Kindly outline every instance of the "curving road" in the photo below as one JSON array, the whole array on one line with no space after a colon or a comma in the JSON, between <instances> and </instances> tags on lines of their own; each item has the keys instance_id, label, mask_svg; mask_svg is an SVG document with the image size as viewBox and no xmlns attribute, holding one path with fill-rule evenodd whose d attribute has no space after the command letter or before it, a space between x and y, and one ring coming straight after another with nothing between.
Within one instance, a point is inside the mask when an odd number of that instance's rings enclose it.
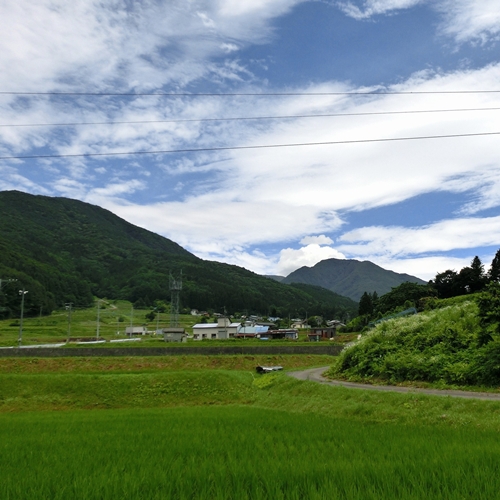
<instances>
[{"instance_id":1,"label":"curving road","mask_svg":"<svg viewBox=\"0 0 500 500\"><path fill-rule=\"evenodd\" d=\"M447 396L472 399L476 399L496 401L500 401L500 394L494 393L488 393L472 392L456 390L444 390L432 389L412 388L396 386L386 386L357 383L327 379L321 375L331 367L322 367L302 371L288 372L288 375L300 380L308 380L328 385L359 389L380 391L406 393L416 393L441 396Z\"/></svg>"}]
</instances>

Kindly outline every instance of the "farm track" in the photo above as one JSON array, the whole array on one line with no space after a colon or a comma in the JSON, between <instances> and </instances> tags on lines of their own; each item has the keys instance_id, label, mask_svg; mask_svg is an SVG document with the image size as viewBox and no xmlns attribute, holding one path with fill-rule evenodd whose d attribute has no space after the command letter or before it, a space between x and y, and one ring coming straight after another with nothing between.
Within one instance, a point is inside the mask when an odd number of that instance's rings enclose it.
<instances>
[{"instance_id":1,"label":"farm track","mask_svg":"<svg viewBox=\"0 0 500 500\"><path fill-rule=\"evenodd\" d=\"M288 372L288 375L300 380L308 380L327 385L366 390L391 392L406 393L425 394L429 395L446 396L461 398L486 400L495 401L500 401L500 394L464 391L458 390L450 390L428 389L408 387L374 385L327 379L321 375L331 367L323 367L300 371Z\"/></svg>"}]
</instances>

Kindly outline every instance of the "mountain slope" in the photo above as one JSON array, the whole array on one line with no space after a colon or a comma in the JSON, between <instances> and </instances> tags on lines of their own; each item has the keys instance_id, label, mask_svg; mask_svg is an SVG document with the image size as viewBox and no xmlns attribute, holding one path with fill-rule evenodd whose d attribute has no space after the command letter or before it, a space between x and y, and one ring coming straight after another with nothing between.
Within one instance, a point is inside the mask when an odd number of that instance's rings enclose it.
<instances>
[{"instance_id":1,"label":"mountain slope","mask_svg":"<svg viewBox=\"0 0 500 500\"><path fill-rule=\"evenodd\" d=\"M26 296L26 312L33 315L41 309L48 311L67 302L84 306L92 303L93 296L140 301L148 305L157 299L170 300L169 275L182 273L183 287L181 294L181 306L189 308L253 312L268 314L272 309L280 316L300 313L301 309L333 317L349 309L348 314L352 316L358 305L352 302L347 305L334 294L326 290L320 300L316 290L299 289L278 283L239 267L200 259L168 239L133 225L102 208L71 199L36 196L13 191L0 192L0 279L17 278L15 286L4 286L0 299L0 307L6 307L11 313L19 308L18 288L24 287L30 291Z\"/></svg>"},{"instance_id":2,"label":"mountain slope","mask_svg":"<svg viewBox=\"0 0 500 500\"><path fill-rule=\"evenodd\" d=\"M422 279L406 274L401 274L386 270L368 261L347 260L333 259L325 259L312 267L305 266L293 272L284 279L281 283L304 283L323 287L334 292L358 301L365 291L372 293L376 291L378 295L383 295L402 283L407 281L420 284L426 284Z\"/></svg>"}]
</instances>

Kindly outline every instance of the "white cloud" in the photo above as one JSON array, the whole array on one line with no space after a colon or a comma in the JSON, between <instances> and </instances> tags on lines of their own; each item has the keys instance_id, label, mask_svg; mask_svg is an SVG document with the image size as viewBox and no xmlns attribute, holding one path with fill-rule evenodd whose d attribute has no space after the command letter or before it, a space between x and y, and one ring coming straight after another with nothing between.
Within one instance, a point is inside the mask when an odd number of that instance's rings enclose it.
<instances>
[{"instance_id":1,"label":"white cloud","mask_svg":"<svg viewBox=\"0 0 500 500\"><path fill-rule=\"evenodd\" d=\"M299 249L286 248L280 251L279 260L277 264L277 274L286 276L295 270L304 266L311 267L323 260L331 258L341 259L345 259L345 255L337 250L327 246L321 246L318 244L310 244Z\"/></svg>"},{"instance_id":2,"label":"white cloud","mask_svg":"<svg viewBox=\"0 0 500 500\"><path fill-rule=\"evenodd\" d=\"M324 235L320 235L316 236L307 236L301 239L300 243L304 245L314 244L323 245L328 245L333 244L333 240L329 237Z\"/></svg>"},{"instance_id":3,"label":"white cloud","mask_svg":"<svg viewBox=\"0 0 500 500\"><path fill-rule=\"evenodd\" d=\"M354 1L340 2L338 3L339 7L349 16L360 20L369 18L373 16L387 13L396 10L406 9L426 2L426 0L363 0L362 6L358 6Z\"/></svg>"},{"instance_id":4,"label":"white cloud","mask_svg":"<svg viewBox=\"0 0 500 500\"><path fill-rule=\"evenodd\" d=\"M422 275L423 266L453 261L447 257L427 255L457 248L470 249L498 241L497 218L466 217L500 205L500 163L498 155L498 136L456 139L346 144L207 152L185 156L136 157L125 161L76 159L36 163L42 173L32 178L23 172L29 166L17 161L1 167L0 189L20 189L40 193L53 193L98 203L132 222L168 237L201 256L235 263L262 272L287 274L302 265L313 265L323 258L369 258L392 268L409 265ZM496 89L500 80L500 63L478 69L444 73L424 71L385 90L406 91L407 95L345 96L290 96L281 98L243 97L231 99L162 99L144 96L128 99L100 99L20 98L1 96L2 123L14 123L196 120L216 117L383 112L408 110L407 114L287 119L270 121L135 123L59 129L36 127L0 128L1 155L49 150L61 154L97 153L346 141L499 131L498 111L435 113L412 113L417 110L498 107L496 94L425 94L420 92ZM259 91L262 87L242 61L234 58L244 47L273 39L270 20L289 11L299 0L209 0L132 3L126 10L120 2L41 0L32 6L23 1L0 4L0 13L9 35L0 39L1 90L116 90L183 89L206 78L215 86L238 80ZM475 194L459 208L461 218L419 228L366 227L340 235L349 213L393 204L434 191ZM496 38L499 29L498 10L492 1L438 0L431 5L444 14L443 31L460 41ZM360 19L416 6L419 0L372 1L343 3L349 14ZM337 92L370 90L335 81L288 89L292 92ZM149 203L143 195L152 182L183 192L184 197ZM267 255L248 249L267 242L289 246L298 242L305 247Z\"/></svg>"},{"instance_id":5,"label":"white cloud","mask_svg":"<svg viewBox=\"0 0 500 500\"><path fill-rule=\"evenodd\" d=\"M465 228L473 220L462 216L499 206L500 166L496 136L469 138L228 151L214 154L206 153L177 160L167 157L148 166L148 173L156 166L168 175L162 182L181 187L185 198L159 203L134 202L130 193L145 186L141 158L125 171L124 164L105 163L108 179L117 179L98 189L85 182L85 163L70 163L72 173L54 184L55 192L100 204L132 222L170 238L201 257L236 263L269 274L293 270L293 266L312 265L322 258L334 257L338 251L352 259L383 258L387 261L415 258L418 253L439 252L454 248L471 248L492 243L472 230L470 239ZM498 131L497 111L474 112L464 112L358 116L250 122L195 123L143 125L134 131L129 127L108 130L97 127L77 132L73 143L61 145L61 151L131 149L166 149L195 143L201 146L277 144L420 136L460 133ZM413 94L409 96L381 95L365 98L329 96L307 97L299 96L273 100L246 98L235 108L233 102L173 104L164 110L165 114L178 113L192 117L324 113L365 113L386 111L496 107L495 95ZM390 205L434 191L475 194L475 201L463 203L461 220L421 229L367 228L338 237L349 212ZM500 65L492 65L479 70L459 71L447 74L420 73L389 90L414 91L494 88L500 77ZM281 257L272 256L267 260L248 251L248 247L269 243L300 242L310 250L293 250ZM157 117L160 111L141 101L131 108L117 113L124 117ZM328 83L300 90L321 92L347 90L342 84ZM335 234L336 250L329 247ZM122 180L125 174L137 181Z\"/></svg>"},{"instance_id":6,"label":"white cloud","mask_svg":"<svg viewBox=\"0 0 500 500\"><path fill-rule=\"evenodd\" d=\"M235 200L227 197L225 193L200 196L181 202L167 202L144 206L133 204L118 204L112 200L104 198L100 200L100 204L137 225L144 227L164 235L195 252L207 258L211 255L224 254L229 249L262 243L294 240L310 231L319 232L327 230L332 231L338 228L341 223L336 217L326 216L322 217L314 206L291 206L269 200L257 203L252 200ZM213 250L216 243L218 250Z\"/></svg>"},{"instance_id":7,"label":"white cloud","mask_svg":"<svg viewBox=\"0 0 500 500\"><path fill-rule=\"evenodd\" d=\"M376 255L396 257L403 257L434 252L444 252L456 249L465 249L483 246L496 246L500 240L500 216L495 217L475 218L464 218L442 221L428 226L416 228L398 227L379 227L375 226L359 228L343 234L339 239L339 250L350 255Z\"/></svg>"},{"instance_id":8,"label":"white cloud","mask_svg":"<svg viewBox=\"0 0 500 500\"><path fill-rule=\"evenodd\" d=\"M360 20L367 19L378 15L389 14L399 10L406 9L425 4L438 11L444 16L441 25L441 31L445 34L452 37L459 43L478 40L483 43L492 39L497 41L500 30L500 11L497 0L366 0L362 1L341 1L337 4L348 16Z\"/></svg>"},{"instance_id":9,"label":"white cloud","mask_svg":"<svg viewBox=\"0 0 500 500\"><path fill-rule=\"evenodd\" d=\"M444 13L446 21L443 28L445 33L453 37L459 42L463 42L471 40L478 40L483 43L491 39L497 40L500 33L500 12L499 5L497 0L443 0L437 4L437 8Z\"/></svg>"},{"instance_id":10,"label":"white cloud","mask_svg":"<svg viewBox=\"0 0 500 500\"><path fill-rule=\"evenodd\" d=\"M469 265L473 257L460 258L449 256L443 256L421 257L400 259L384 258L377 254L372 256L368 256L363 260L368 260L376 264L385 269L391 270L398 273L408 274L419 278L425 281L433 280L437 274L450 269L458 271L464 267Z\"/></svg>"}]
</instances>

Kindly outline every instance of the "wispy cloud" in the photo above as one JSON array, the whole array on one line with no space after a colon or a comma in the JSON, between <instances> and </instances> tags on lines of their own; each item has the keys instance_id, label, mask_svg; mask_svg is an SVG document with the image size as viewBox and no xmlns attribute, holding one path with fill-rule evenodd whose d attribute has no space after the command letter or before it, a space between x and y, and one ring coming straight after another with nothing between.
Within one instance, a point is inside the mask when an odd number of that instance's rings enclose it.
<instances>
[{"instance_id":1,"label":"wispy cloud","mask_svg":"<svg viewBox=\"0 0 500 500\"><path fill-rule=\"evenodd\" d=\"M339 239L339 250L349 254L366 255L373 254L404 257L431 252L443 252L459 248L466 249L478 246L488 246L497 245L500 240L500 217L473 218L464 218L441 221L426 227L413 228L401 227L379 227L375 226L356 229L343 234Z\"/></svg>"},{"instance_id":2,"label":"wispy cloud","mask_svg":"<svg viewBox=\"0 0 500 500\"><path fill-rule=\"evenodd\" d=\"M338 6L349 16L359 20L366 19L376 15L385 14L397 10L406 9L426 2L426 0L365 0L360 2L348 1L339 1Z\"/></svg>"},{"instance_id":3,"label":"wispy cloud","mask_svg":"<svg viewBox=\"0 0 500 500\"><path fill-rule=\"evenodd\" d=\"M444 13L445 19L443 26L444 33L453 37L459 42L474 41L485 43L492 40L497 41L500 34L500 9L497 0L442 0L435 6Z\"/></svg>"},{"instance_id":4,"label":"wispy cloud","mask_svg":"<svg viewBox=\"0 0 500 500\"><path fill-rule=\"evenodd\" d=\"M400 10L408 9L420 5L425 5L438 11L444 16L440 27L442 33L452 37L458 42L477 41L484 43L490 40L497 40L500 32L500 12L497 0L361 0L356 1L339 1L337 5L345 13L354 19L363 20L371 18L378 15L393 14Z\"/></svg>"},{"instance_id":5,"label":"wispy cloud","mask_svg":"<svg viewBox=\"0 0 500 500\"><path fill-rule=\"evenodd\" d=\"M171 238L202 257L235 263L261 272L286 274L300 265L313 265L323 258L369 258L395 269L407 264L420 273L423 265L454 264L462 260L442 254L451 248L471 249L498 241L497 218L482 217L481 211L500 206L500 169L497 136L454 139L347 143L353 141L500 131L497 111L416 113L424 110L498 107L496 94L434 94L425 92L496 89L500 80L500 64L496 62L477 69L441 71L423 70L396 84L368 89L352 83L329 81L300 85L288 84L289 93L326 93L375 90L407 92L399 95L242 96L203 98L140 96L118 97L0 96L1 124L88 122L92 126L42 127L0 127L0 152L3 156L26 154L72 154L337 142L346 144L270 148L111 158L0 162L0 189L22 189L31 192L69 196L104 206L130 221ZM268 43L274 39L272 20L290 11L300 0L149 1L124 4L117 2L42 0L33 5L22 2L0 4L0 14L10 36L0 38L0 90L125 92L168 91L182 92L212 89L222 92L236 88L257 93L266 89L267 82L253 74L249 62L239 55L248 45ZM438 0L369 0L338 3L348 15L360 20L422 5L439 10L442 21L441 30L459 42L495 40L499 32L499 12L494 1ZM372 226L351 231L346 230L348 214L395 204L431 192L463 193L465 198L453 220L450 213L436 224L412 228ZM351 116L223 121L214 118L342 114ZM274 250L260 249L271 244Z\"/></svg>"}]
</instances>

